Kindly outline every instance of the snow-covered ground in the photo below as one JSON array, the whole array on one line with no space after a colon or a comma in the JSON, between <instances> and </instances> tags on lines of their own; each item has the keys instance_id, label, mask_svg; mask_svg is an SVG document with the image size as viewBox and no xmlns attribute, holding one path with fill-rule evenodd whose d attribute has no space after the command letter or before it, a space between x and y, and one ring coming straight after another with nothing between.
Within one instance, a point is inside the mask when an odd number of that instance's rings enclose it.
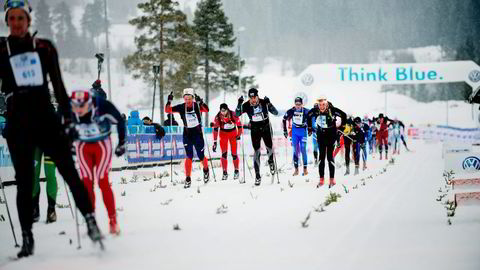
<instances>
[{"instance_id":1,"label":"snow-covered ground","mask_svg":"<svg viewBox=\"0 0 480 270\"><path fill-rule=\"evenodd\" d=\"M478 254L480 247L480 209L479 205L459 207L449 226L444 205L437 201L440 187L444 188L441 145L412 140L411 145L415 152L402 152L391 166L386 160L370 159L367 170L356 176L343 176L344 167L336 170L337 185L331 189L325 187L315 188L318 178L318 169L309 164L310 175L293 177L290 162L283 153L278 153L278 163L283 172L280 176L280 184L271 184L271 178L264 174L261 187L253 187L253 180L247 172L247 184L240 184L234 180L220 181L221 168L215 168L217 179L205 185L199 180L201 172L195 163L192 188L185 190L181 184L172 185L169 177L157 178L146 181L140 176L136 182L131 181L134 171L111 172L111 181L115 193L122 234L117 237L106 236L106 251L102 252L87 239L83 220L80 227L82 248L77 250L75 223L68 208L57 208L58 222L48 225L44 223L46 201L42 190L41 205L41 222L35 224L33 230L36 242L35 256L13 262L8 259L19 251L13 247L13 240L4 205L0 205L0 214L7 220L0 222L0 269L6 269L259 269L480 269ZM15 186L5 188L18 239L19 227L15 204ZM102 231L107 232L106 213L99 190L97 190L97 219ZM342 195L338 201L323 207L325 212L317 212L331 192ZM68 204L63 184L60 180L58 204ZM173 180L178 183L184 179L182 166L176 165ZM169 171L169 166L142 170L159 174ZM310 214L307 228L300 224ZM128 184L120 184L123 176ZM262 173L267 173L267 167L262 167ZM177 223L181 230L173 229Z\"/></svg>"}]
</instances>

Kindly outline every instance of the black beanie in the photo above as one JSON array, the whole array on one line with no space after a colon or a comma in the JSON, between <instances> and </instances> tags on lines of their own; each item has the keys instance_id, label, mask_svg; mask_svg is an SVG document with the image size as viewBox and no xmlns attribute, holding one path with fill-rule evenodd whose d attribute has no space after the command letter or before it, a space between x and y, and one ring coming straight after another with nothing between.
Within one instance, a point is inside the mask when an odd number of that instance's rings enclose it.
<instances>
[{"instance_id":1,"label":"black beanie","mask_svg":"<svg viewBox=\"0 0 480 270\"><path fill-rule=\"evenodd\" d=\"M228 105L226 103L222 103L220 106L220 110L224 109L227 110L228 110Z\"/></svg>"},{"instance_id":2,"label":"black beanie","mask_svg":"<svg viewBox=\"0 0 480 270\"><path fill-rule=\"evenodd\" d=\"M255 88L250 88L248 92L248 96L251 97L259 96L258 95L258 90Z\"/></svg>"},{"instance_id":3,"label":"black beanie","mask_svg":"<svg viewBox=\"0 0 480 270\"><path fill-rule=\"evenodd\" d=\"M299 102L303 104L303 99L300 97L296 97L295 99L295 103Z\"/></svg>"}]
</instances>

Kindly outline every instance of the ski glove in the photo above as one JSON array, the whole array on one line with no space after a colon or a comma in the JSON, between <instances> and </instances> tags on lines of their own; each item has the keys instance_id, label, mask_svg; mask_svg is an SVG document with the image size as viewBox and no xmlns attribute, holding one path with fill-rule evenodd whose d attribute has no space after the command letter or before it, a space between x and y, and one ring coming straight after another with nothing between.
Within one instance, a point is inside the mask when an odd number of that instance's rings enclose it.
<instances>
[{"instance_id":1,"label":"ski glove","mask_svg":"<svg viewBox=\"0 0 480 270\"><path fill-rule=\"evenodd\" d=\"M118 157L122 156L125 152L126 151L125 144L126 143L119 143L115 149L115 155Z\"/></svg>"},{"instance_id":2,"label":"ski glove","mask_svg":"<svg viewBox=\"0 0 480 270\"><path fill-rule=\"evenodd\" d=\"M239 135L241 134L237 135L236 139L237 141L241 140L241 135Z\"/></svg>"},{"instance_id":3,"label":"ski glove","mask_svg":"<svg viewBox=\"0 0 480 270\"><path fill-rule=\"evenodd\" d=\"M238 100L238 106L241 106L242 105L244 101L244 97L242 95Z\"/></svg>"},{"instance_id":4,"label":"ski glove","mask_svg":"<svg viewBox=\"0 0 480 270\"><path fill-rule=\"evenodd\" d=\"M313 130L311 127L308 127L308 136L312 136Z\"/></svg>"},{"instance_id":5,"label":"ski glove","mask_svg":"<svg viewBox=\"0 0 480 270\"><path fill-rule=\"evenodd\" d=\"M173 100L174 96L173 95L173 90L168 96L168 102L171 102Z\"/></svg>"},{"instance_id":6,"label":"ski glove","mask_svg":"<svg viewBox=\"0 0 480 270\"><path fill-rule=\"evenodd\" d=\"M77 140L79 136L78 132L75 127L75 124L71 122L65 125L65 133L71 141L73 141Z\"/></svg>"},{"instance_id":7,"label":"ski glove","mask_svg":"<svg viewBox=\"0 0 480 270\"><path fill-rule=\"evenodd\" d=\"M203 101L196 93L195 95L195 101L198 103L203 103Z\"/></svg>"},{"instance_id":8,"label":"ski glove","mask_svg":"<svg viewBox=\"0 0 480 270\"><path fill-rule=\"evenodd\" d=\"M266 96L265 95L264 100L267 105L271 103L269 98Z\"/></svg>"},{"instance_id":9,"label":"ski glove","mask_svg":"<svg viewBox=\"0 0 480 270\"><path fill-rule=\"evenodd\" d=\"M286 130L284 130L284 137L287 138L288 138L288 131Z\"/></svg>"},{"instance_id":10,"label":"ski glove","mask_svg":"<svg viewBox=\"0 0 480 270\"><path fill-rule=\"evenodd\" d=\"M213 144L212 148L213 152L216 152L217 147L217 143L216 140Z\"/></svg>"}]
</instances>

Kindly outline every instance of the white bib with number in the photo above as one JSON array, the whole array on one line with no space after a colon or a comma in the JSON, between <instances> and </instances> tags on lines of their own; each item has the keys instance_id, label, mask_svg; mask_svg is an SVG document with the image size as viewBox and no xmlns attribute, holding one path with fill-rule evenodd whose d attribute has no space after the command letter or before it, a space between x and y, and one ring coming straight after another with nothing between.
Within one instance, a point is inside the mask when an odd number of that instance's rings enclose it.
<instances>
[{"instance_id":1,"label":"white bib with number","mask_svg":"<svg viewBox=\"0 0 480 270\"><path fill-rule=\"evenodd\" d=\"M97 123L93 123L89 124L81 124L77 125L77 130L79 134L79 137L81 140L90 139L100 136L101 134L99 127Z\"/></svg>"},{"instance_id":2,"label":"white bib with number","mask_svg":"<svg viewBox=\"0 0 480 270\"><path fill-rule=\"evenodd\" d=\"M302 126L303 124L303 111L301 112L294 112L293 119L293 123L298 126Z\"/></svg>"},{"instance_id":3,"label":"white bib with number","mask_svg":"<svg viewBox=\"0 0 480 270\"><path fill-rule=\"evenodd\" d=\"M17 86L40 86L44 84L42 68L40 58L37 52L26 52L21 54L10 57L10 62L14 76Z\"/></svg>"},{"instance_id":4,"label":"white bib with number","mask_svg":"<svg viewBox=\"0 0 480 270\"><path fill-rule=\"evenodd\" d=\"M235 124L233 123L225 123L223 129L228 130L234 129L235 128Z\"/></svg>"},{"instance_id":5,"label":"white bib with number","mask_svg":"<svg viewBox=\"0 0 480 270\"><path fill-rule=\"evenodd\" d=\"M257 122L262 121L264 120L263 115L263 111L261 106L257 106L253 108L253 110L252 121Z\"/></svg>"},{"instance_id":6,"label":"white bib with number","mask_svg":"<svg viewBox=\"0 0 480 270\"><path fill-rule=\"evenodd\" d=\"M186 117L187 127L189 128L193 128L199 125L199 121L195 112L190 112L192 113L186 113Z\"/></svg>"},{"instance_id":7,"label":"white bib with number","mask_svg":"<svg viewBox=\"0 0 480 270\"><path fill-rule=\"evenodd\" d=\"M326 115L319 115L316 120L316 123L318 127L323 128L327 128L328 126L327 127Z\"/></svg>"}]
</instances>

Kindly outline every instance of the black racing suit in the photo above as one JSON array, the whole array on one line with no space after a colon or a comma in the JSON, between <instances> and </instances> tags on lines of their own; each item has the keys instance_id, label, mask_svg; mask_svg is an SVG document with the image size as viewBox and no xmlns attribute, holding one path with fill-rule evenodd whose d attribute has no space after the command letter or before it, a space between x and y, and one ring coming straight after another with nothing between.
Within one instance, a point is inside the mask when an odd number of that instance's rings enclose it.
<instances>
[{"instance_id":1,"label":"black racing suit","mask_svg":"<svg viewBox=\"0 0 480 270\"><path fill-rule=\"evenodd\" d=\"M263 139L268 155L268 162L271 168L274 167L272 134L270 129L270 125L268 112L274 115L278 115L278 112L274 106L270 103L267 104L264 99L259 98L259 102L255 105L251 105L249 101L239 104L236 109L236 114L239 118L243 113L247 113L250 120L251 136L252 144L255 152L254 157L254 167L257 179L260 178L260 159L261 151L260 153L261 140Z\"/></svg>"},{"instance_id":2,"label":"black racing suit","mask_svg":"<svg viewBox=\"0 0 480 270\"><path fill-rule=\"evenodd\" d=\"M59 110L68 122L70 118L70 106L69 99L62 81L57 52L50 41L34 38L28 33L24 38L9 36L7 40L0 43L0 78L2 82L1 91L7 96L7 115L6 138L16 175L17 193L17 206L21 227L24 232L31 232L33 219L32 214L33 210L32 195L34 171L34 151L37 146L47 155L51 157L63 178L69 185L78 208L84 216L92 211L92 206L85 188L80 179L75 167L71 152L71 144L64 131L60 118L56 113L52 104L48 88L47 73L53 86L55 97L59 104Z\"/></svg>"},{"instance_id":3,"label":"black racing suit","mask_svg":"<svg viewBox=\"0 0 480 270\"><path fill-rule=\"evenodd\" d=\"M319 108L314 108L309 111L307 121L309 130L312 130L313 125L316 125L317 131L317 139L319 147L319 170L320 178L324 178L325 162L325 157L327 157L329 169L330 178L334 178L335 172L335 165L333 157L334 143L337 137L336 117L341 117L341 126L344 126L346 122L346 114L341 110L335 107L331 103L327 103L329 104L328 108L324 112L320 112ZM312 116L316 116L316 123L312 123Z\"/></svg>"}]
</instances>

